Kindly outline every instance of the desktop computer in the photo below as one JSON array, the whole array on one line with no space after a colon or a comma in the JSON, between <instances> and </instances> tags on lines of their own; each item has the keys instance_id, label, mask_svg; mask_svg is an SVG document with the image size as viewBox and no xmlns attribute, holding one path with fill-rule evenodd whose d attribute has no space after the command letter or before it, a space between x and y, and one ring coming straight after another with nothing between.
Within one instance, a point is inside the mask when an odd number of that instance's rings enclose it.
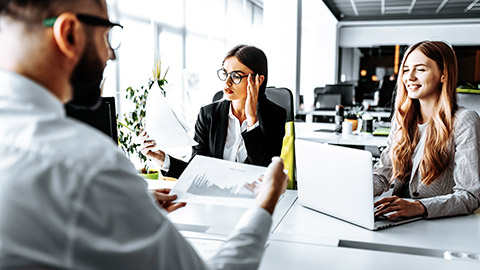
<instances>
[{"instance_id":1,"label":"desktop computer","mask_svg":"<svg viewBox=\"0 0 480 270\"><path fill-rule=\"evenodd\" d=\"M117 145L118 139L117 126L115 104L115 99L112 97L102 97L101 105L94 110L76 107L77 106L65 105L65 107L67 116L74 118L87 124L101 131L110 137Z\"/></svg>"}]
</instances>

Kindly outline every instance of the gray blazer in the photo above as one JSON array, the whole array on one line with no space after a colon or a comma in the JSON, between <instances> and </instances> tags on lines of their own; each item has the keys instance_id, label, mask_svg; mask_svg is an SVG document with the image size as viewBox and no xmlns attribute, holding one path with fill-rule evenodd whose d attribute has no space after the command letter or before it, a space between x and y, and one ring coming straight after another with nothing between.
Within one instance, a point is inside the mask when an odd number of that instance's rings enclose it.
<instances>
[{"instance_id":1,"label":"gray blazer","mask_svg":"<svg viewBox=\"0 0 480 270\"><path fill-rule=\"evenodd\" d=\"M424 142L424 136L420 140L415 150L413 158L413 166L410 183L407 189L411 198L419 200L427 209L427 218L432 218L446 216L451 216L471 213L480 206L480 118L476 112L460 107L455 114L453 139L454 143L452 151L453 157L447 168L436 181L427 186L421 182L422 177L419 168L419 164L423 156ZM382 153L379 161L374 167L373 177L374 181L374 193L376 196L388 190L393 182L393 194L401 197L406 184L402 183L396 179L392 181L390 179L392 175L392 153L391 153L394 130L397 128L393 124L391 133L387 140L387 147Z\"/></svg>"}]
</instances>

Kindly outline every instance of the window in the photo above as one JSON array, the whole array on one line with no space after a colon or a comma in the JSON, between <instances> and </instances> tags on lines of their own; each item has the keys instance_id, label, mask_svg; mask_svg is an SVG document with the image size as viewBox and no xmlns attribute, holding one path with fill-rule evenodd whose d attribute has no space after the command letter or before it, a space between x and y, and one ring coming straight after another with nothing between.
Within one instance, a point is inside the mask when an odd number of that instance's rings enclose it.
<instances>
[{"instance_id":1,"label":"window","mask_svg":"<svg viewBox=\"0 0 480 270\"><path fill-rule=\"evenodd\" d=\"M124 109L121 102L124 98L125 89L130 86L138 87L145 85L152 73L155 52L161 57L163 69L171 67L167 76L168 84L166 88L168 100L175 112L193 128L200 107L211 102L214 93L222 89L224 84L216 77L216 70L221 67L221 63L225 54L236 44L249 44L261 47L261 34L263 27L263 8L260 1L242 0L178 0L174 1L166 0L139 0L135 1L125 0L108 0L110 16L120 22L125 27L123 35L122 45L117 52L117 63L109 63L105 73L108 77L105 83L104 95L115 95L119 101L118 110L119 114Z\"/></svg>"}]
</instances>

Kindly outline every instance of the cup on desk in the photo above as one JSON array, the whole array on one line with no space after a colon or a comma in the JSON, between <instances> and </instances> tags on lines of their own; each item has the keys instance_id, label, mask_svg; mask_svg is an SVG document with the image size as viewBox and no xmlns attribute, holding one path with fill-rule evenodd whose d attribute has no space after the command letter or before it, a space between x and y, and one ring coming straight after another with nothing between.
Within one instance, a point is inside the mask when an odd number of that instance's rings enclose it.
<instances>
[{"instance_id":1,"label":"cup on desk","mask_svg":"<svg viewBox=\"0 0 480 270\"><path fill-rule=\"evenodd\" d=\"M352 129L353 125L351 121L346 121L342 122L342 136L348 136L352 135Z\"/></svg>"},{"instance_id":2,"label":"cup on desk","mask_svg":"<svg viewBox=\"0 0 480 270\"><path fill-rule=\"evenodd\" d=\"M307 113L306 116L306 123L312 123L313 121L313 114L311 113Z\"/></svg>"},{"instance_id":3,"label":"cup on desk","mask_svg":"<svg viewBox=\"0 0 480 270\"><path fill-rule=\"evenodd\" d=\"M366 113L362 116L362 127L361 129L362 133L367 134L372 134L373 132L373 118L370 114Z\"/></svg>"}]
</instances>

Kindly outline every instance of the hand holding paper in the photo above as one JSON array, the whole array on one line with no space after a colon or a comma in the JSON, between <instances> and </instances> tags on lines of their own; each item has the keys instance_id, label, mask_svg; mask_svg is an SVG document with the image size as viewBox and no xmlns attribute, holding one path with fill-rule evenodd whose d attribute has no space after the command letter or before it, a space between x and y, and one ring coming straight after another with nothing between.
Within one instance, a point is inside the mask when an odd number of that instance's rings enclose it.
<instances>
[{"instance_id":1,"label":"hand holding paper","mask_svg":"<svg viewBox=\"0 0 480 270\"><path fill-rule=\"evenodd\" d=\"M166 99L162 94L158 86L154 85L151 90L147 103L146 109L148 113L146 116L146 128L150 137L155 140L157 146L161 149L190 146L196 145L196 142L190 137L173 112L170 108Z\"/></svg>"}]
</instances>

